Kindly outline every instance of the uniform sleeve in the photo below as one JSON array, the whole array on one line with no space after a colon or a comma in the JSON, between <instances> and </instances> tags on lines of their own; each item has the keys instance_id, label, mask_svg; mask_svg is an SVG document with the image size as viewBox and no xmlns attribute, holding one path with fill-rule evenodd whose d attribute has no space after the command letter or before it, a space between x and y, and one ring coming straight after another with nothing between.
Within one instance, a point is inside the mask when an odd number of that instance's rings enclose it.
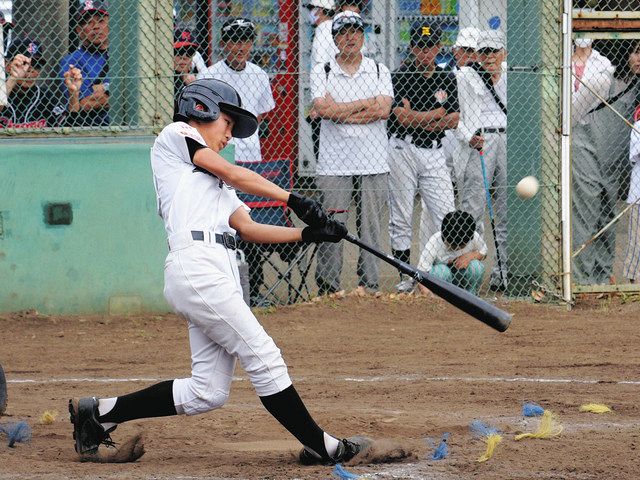
<instances>
[{"instance_id":1,"label":"uniform sleeve","mask_svg":"<svg viewBox=\"0 0 640 480\"><path fill-rule=\"evenodd\" d=\"M170 151L179 154L180 159L186 163L193 163L193 157L198 150L208 147L205 141L196 129L182 122L176 122L166 127L157 140Z\"/></svg>"},{"instance_id":2,"label":"uniform sleeve","mask_svg":"<svg viewBox=\"0 0 640 480\"><path fill-rule=\"evenodd\" d=\"M320 63L314 66L311 72L310 77L310 83L311 93L312 99L322 98L326 95L327 89L327 76L324 70L324 64Z\"/></svg>"},{"instance_id":3,"label":"uniform sleeve","mask_svg":"<svg viewBox=\"0 0 640 480\"><path fill-rule=\"evenodd\" d=\"M402 106L402 99L406 97L406 86L407 70L396 70L392 75L392 86L394 93L394 101L391 109Z\"/></svg>"},{"instance_id":4,"label":"uniform sleeve","mask_svg":"<svg viewBox=\"0 0 640 480\"><path fill-rule=\"evenodd\" d=\"M379 64L380 72L380 88L379 95L387 96L394 99L394 93L390 70L382 63Z\"/></svg>"},{"instance_id":5,"label":"uniform sleeve","mask_svg":"<svg viewBox=\"0 0 640 480\"><path fill-rule=\"evenodd\" d=\"M445 90L447 93L447 98L443 105L447 113L454 113L460 111L458 100L458 93L456 77L452 72L448 72L445 77Z\"/></svg>"},{"instance_id":6,"label":"uniform sleeve","mask_svg":"<svg viewBox=\"0 0 640 480\"><path fill-rule=\"evenodd\" d=\"M243 208L245 211L250 212L251 210L243 201L239 199L234 189L232 193L231 200L232 206L231 211L234 212L239 208Z\"/></svg>"},{"instance_id":7,"label":"uniform sleeve","mask_svg":"<svg viewBox=\"0 0 640 480\"><path fill-rule=\"evenodd\" d=\"M418 264L418 269L426 272L430 271L433 265L436 258L436 253L438 249L438 233L432 235L425 245L420 256Z\"/></svg>"},{"instance_id":8,"label":"uniform sleeve","mask_svg":"<svg viewBox=\"0 0 640 480\"><path fill-rule=\"evenodd\" d=\"M478 124L480 116L480 108L478 104L478 98L472 83L475 73L470 67L464 67L456 73L456 78L460 117L457 127L454 132L459 141L467 145L477 129L476 125Z\"/></svg>"},{"instance_id":9,"label":"uniform sleeve","mask_svg":"<svg viewBox=\"0 0 640 480\"><path fill-rule=\"evenodd\" d=\"M259 77L260 79L260 87L261 93L257 110L256 114L259 115L269 112L275 108L275 103L269 78L266 72L262 71Z\"/></svg>"}]
</instances>

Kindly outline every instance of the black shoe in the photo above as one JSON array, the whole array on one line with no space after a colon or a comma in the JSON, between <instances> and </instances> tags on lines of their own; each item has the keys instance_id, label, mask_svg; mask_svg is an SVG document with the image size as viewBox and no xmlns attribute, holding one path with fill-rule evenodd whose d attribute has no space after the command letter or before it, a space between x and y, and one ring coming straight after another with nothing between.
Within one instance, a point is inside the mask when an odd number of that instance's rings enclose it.
<instances>
[{"instance_id":1,"label":"black shoe","mask_svg":"<svg viewBox=\"0 0 640 480\"><path fill-rule=\"evenodd\" d=\"M303 465L333 465L337 463L347 462L360 453L368 449L372 445L373 440L367 437L361 436L356 436L340 440L335 457L321 457L315 453L305 448L302 449L299 455L299 463Z\"/></svg>"},{"instance_id":2,"label":"black shoe","mask_svg":"<svg viewBox=\"0 0 640 480\"><path fill-rule=\"evenodd\" d=\"M116 446L109 434L117 427L115 426L106 431L98 420L98 399L94 397L85 397L78 399L69 399L69 405L70 421L74 426L73 437L75 441L75 449L77 453L81 455L97 453L99 445L103 444L109 447Z\"/></svg>"}]
</instances>

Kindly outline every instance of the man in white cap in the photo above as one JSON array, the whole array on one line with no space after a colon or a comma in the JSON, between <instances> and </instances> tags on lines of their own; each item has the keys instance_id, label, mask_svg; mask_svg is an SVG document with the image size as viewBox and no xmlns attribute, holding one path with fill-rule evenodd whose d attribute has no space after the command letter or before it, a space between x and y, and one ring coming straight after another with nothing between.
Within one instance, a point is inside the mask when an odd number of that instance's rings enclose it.
<instances>
[{"instance_id":1,"label":"man in white cap","mask_svg":"<svg viewBox=\"0 0 640 480\"><path fill-rule=\"evenodd\" d=\"M494 234L497 251L489 286L492 291L504 291L507 286L507 191L507 162L506 153L507 104L506 51L504 34L499 30L482 31L478 40L478 63L461 68L457 76L460 108L460 118L456 132L459 141L475 150L461 175L458 187L460 198L460 209L470 212L476 220L480 232L484 232L484 216L487 209L485 179L489 187L494 187L495 191L492 202L495 218L495 229Z\"/></svg>"},{"instance_id":2,"label":"man in white cap","mask_svg":"<svg viewBox=\"0 0 640 480\"><path fill-rule=\"evenodd\" d=\"M459 30L457 37L452 49L456 64L456 70L459 70L461 67L469 65L477 61L477 57L478 39L480 32L476 27L466 27Z\"/></svg>"}]
</instances>

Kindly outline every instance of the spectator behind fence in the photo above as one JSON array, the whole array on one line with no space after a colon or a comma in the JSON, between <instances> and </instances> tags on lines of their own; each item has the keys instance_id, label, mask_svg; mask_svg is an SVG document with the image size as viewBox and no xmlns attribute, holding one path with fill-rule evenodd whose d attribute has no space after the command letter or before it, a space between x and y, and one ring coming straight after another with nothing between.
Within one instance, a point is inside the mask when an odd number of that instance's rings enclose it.
<instances>
[{"instance_id":1,"label":"spectator behind fence","mask_svg":"<svg viewBox=\"0 0 640 480\"><path fill-rule=\"evenodd\" d=\"M377 61L380 60L382 51L378 39L377 34L373 28L365 28L365 37L361 53ZM366 2L363 0L336 0L336 13L346 12L350 11L362 15Z\"/></svg>"},{"instance_id":2,"label":"spectator behind fence","mask_svg":"<svg viewBox=\"0 0 640 480\"><path fill-rule=\"evenodd\" d=\"M85 0L82 4L80 9L76 16L77 25L76 29L81 45L77 50L65 56L61 61L59 77L63 80L67 72L74 68L78 69L82 72L83 81L80 92L80 124L84 126L109 126L109 91L108 62L109 30L109 16L107 2L98 0Z\"/></svg>"},{"instance_id":3,"label":"spectator behind fence","mask_svg":"<svg viewBox=\"0 0 640 480\"><path fill-rule=\"evenodd\" d=\"M573 195L574 245L579 246L594 235L616 215L616 207L619 197L625 199L629 190L629 178L631 171L629 146L630 142L629 127L619 116L632 120L636 104L636 96L640 90L640 56L638 40L598 41L599 54L610 59L615 68L608 94L604 96L608 102L601 101L587 113L579 124L574 127L573 149ZM581 283L614 283L613 267L615 260L616 230L612 227L600 236L574 260L575 280ZM578 87L586 89L584 85ZM634 219L630 217L631 224Z\"/></svg>"},{"instance_id":4,"label":"spectator behind fence","mask_svg":"<svg viewBox=\"0 0 640 480\"><path fill-rule=\"evenodd\" d=\"M507 252L507 149L506 141L507 115L507 80L506 49L504 34L496 30L481 32L478 42L478 63L461 68L456 75L458 85L460 112L460 120L455 133L459 140L475 150L467 162L466 167L457 177L461 209L472 214L476 220L479 233L484 234L484 218L487 208L484 169L488 186L495 188L492 203L495 219L495 237L498 249L491 275L489 287L493 291L504 291L507 286L508 263Z\"/></svg>"},{"instance_id":5,"label":"spectator behind fence","mask_svg":"<svg viewBox=\"0 0 640 480\"><path fill-rule=\"evenodd\" d=\"M312 116L321 118L320 149L316 170L318 175L317 184L323 195L325 208L336 212L336 219L346 223L353 193L355 192L356 215L359 235L364 241L380 248L381 218L388 193L388 143L385 121L388 117L393 99L391 76L387 67L363 56L361 50L364 39L364 24L360 16L353 12L344 12L335 16L332 25L332 34L340 52L329 63L315 65L311 74L311 88L313 101ZM319 246L316 276L320 295L339 290L343 256L342 244L333 245L323 244ZM375 256L361 250L358 260L358 286L377 291L379 284L379 266Z\"/></svg>"},{"instance_id":6,"label":"spectator behind fence","mask_svg":"<svg viewBox=\"0 0 640 480\"><path fill-rule=\"evenodd\" d=\"M234 18L226 21L221 28L220 37L220 44L223 52L224 58L198 74L198 78L213 78L227 82L239 92L242 98L242 107L248 110L261 121L266 113L274 108L275 104L268 75L263 69L248 60L256 38L256 32L255 25L249 20L242 18ZM247 139L233 139L231 143L235 144L235 157L236 161L258 162L262 160L258 131Z\"/></svg>"},{"instance_id":7,"label":"spectator behind fence","mask_svg":"<svg viewBox=\"0 0 640 480\"><path fill-rule=\"evenodd\" d=\"M69 125L74 123L79 107L79 88L83 77L78 69L72 69L66 73L64 81L69 98L68 112L66 105L59 105L60 99L53 89L45 87L39 74L46 63L43 53L43 47L38 41L25 37L14 38L7 51L6 62L6 87L8 96L6 105L0 105L0 128L42 128Z\"/></svg>"},{"instance_id":8,"label":"spectator behind fence","mask_svg":"<svg viewBox=\"0 0 640 480\"><path fill-rule=\"evenodd\" d=\"M308 10L310 23L315 26L313 37L311 55L311 68L318 64L324 64L330 62L338 52L337 48L335 45L331 31L332 20L334 13L334 0L310 0L306 6ZM314 158L317 160L319 152L319 144L320 128L321 118L316 118L312 119L308 117L306 119L309 123L311 127Z\"/></svg>"},{"instance_id":9,"label":"spectator behind fence","mask_svg":"<svg viewBox=\"0 0 640 480\"><path fill-rule=\"evenodd\" d=\"M453 188L442 145L445 130L457 126L459 114L455 75L434 63L441 48L441 30L436 23L420 22L413 25L410 32L410 50L412 61L404 64L392 74L394 103L388 127L389 136L389 186L390 192L389 231L393 256L410 264L410 250L412 242L412 224L415 194L419 193L422 204L422 213L420 221L420 245L424 245L433 232L428 232L429 221L438 228L446 214L455 209ZM400 281L396 287L399 292L412 291L415 286L414 280L401 274Z\"/></svg>"},{"instance_id":10,"label":"spectator behind fence","mask_svg":"<svg viewBox=\"0 0 640 480\"><path fill-rule=\"evenodd\" d=\"M174 41L173 45L174 55L174 99L182 88L196 80L196 76L193 59L197 51L198 44L194 42L191 32L186 29L176 28L174 31Z\"/></svg>"},{"instance_id":11,"label":"spectator behind fence","mask_svg":"<svg viewBox=\"0 0 640 480\"><path fill-rule=\"evenodd\" d=\"M321 63L327 62L334 58L338 52L331 32L332 18L334 14L334 0L310 0L306 5L309 17L309 21L314 27L311 54L311 66Z\"/></svg>"},{"instance_id":12,"label":"spectator behind fence","mask_svg":"<svg viewBox=\"0 0 640 480\"><path fill-rule=\"evenodd\" d=\"M630 140L630 153L629 158L632 168L629 192L627 202L632 205L629 213L628 236L628 242L623 269L623 275L633 283L640 283L640 95L636 96L636 109L634 115L634 130L631 131ZM640 54L636 54L636 66L640 71Z\"/></svg>"},{"instance_id":13,"label":"spectator behind fence","mask_svg":"<svg viewBox=\"0 0 640 480\"><path fill-rule=\"evenodd\" d=\"M477 294L483 278L485 267L482 261L486 258L487 247L481 235L477 232L475 219L470 213L457 210L447 214L443 219L440 232L434 234L427 242L422 252L418 265L418 269L430 273L436 277ZM420 284L420 291L425 292L429 291Z\"/></svg>"},{"instance_id":14,"label":"spectator behind fence","mask_svg":"<svg viewBox=\"0 0 640 480\"><path fill-rule=\"evenodd\" d=\"M446 163L449 170L454 187L460 183L460 172L463 171L471 155L475 151L468 144L459 142L455 135L454 129L447 129L442 139L443 151L445 155ZM460 68L471 64L477 62L477 41L480 31L474 27L466 27L459 30L454 44L452 50L455 62L450 68L457 74Z\"/></svg>"},{"instance_id":15,"label":"spectator behind fence","mask_svg":"<svg viewBox=\"0 0 640 480\"><path fill-rule=\"evenodd\" d=\"M213 78L227 82L241 95L243 108L249 111L256 116L259 122L263 121L264 116L275 107L275 103L268 75L263 69L248 60L256 38L256 27L250 20L243 18L234 18L226 21L221 28L220 40L224 58L199 74L197 78ZM250 271L250 301L252 306L268 306L268 302L260 295L260 288L264 281L263 268L260 252L262 246L254 243L247 243L242 245ZM258 130L248 138L241 139L235 138L231 141L235 146L235 160L245 162L261 162L262 158L260 140ZM293 252L292 248L288 245L288 252Z\"/></svg>"},{"instance_id":16,"label":"spectator behind fence","mask_svg":"<svg viewBox=\"0 0 640 480\"><path fill-rule=\"evenodd\" d=\"M613 218L618 197L619 173L623 159L602 148L609 143L605 135L615 135L603 121L611 122L618 128L628 128L611 115L613 111L597 108L601 101L598 96L605 99L610 98L613 82L614 67L611 61L592 48L592 39L578 38L575 42L575 47L572 59L573 80L572 117L572 229L573 248L577 248L589 240ZM613 265L615 253L615 229L610 229L573 259L573 281L579 284L600 284L613 283ZM618 140L628 145L628 136ZM614 150L621 145L615 145Z\"/></svg>"}]
</instances>

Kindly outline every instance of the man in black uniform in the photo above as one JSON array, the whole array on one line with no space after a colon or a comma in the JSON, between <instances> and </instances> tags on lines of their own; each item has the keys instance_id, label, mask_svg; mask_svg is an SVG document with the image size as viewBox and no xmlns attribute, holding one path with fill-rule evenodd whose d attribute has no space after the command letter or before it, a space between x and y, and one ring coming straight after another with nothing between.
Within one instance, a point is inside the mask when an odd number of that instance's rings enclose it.
<instances>
[{"instance_id":1,"label":"man in black uniform","mask_svg":"<svg viewBox=\"0 0 640 480\"><path fill-rule=\"evenodd\" d=\"M459 113L455 75L434 63L441 48L441 31L438 25L422 22L413 25L410 34L410 58L397 70L392 73L393 88L395 96L388 129L390 137L389 152L390 215L389 230L394 257L409 263L412 238L412 221L414 197L418 191L422 202L422 214L420 224L420 244L424 244L432 232L427 230L430 219L433 232L439 229L444 216L455 209L452 183L441 142L445 130L456 127ZM415 286L413 280L402 276L396 288L399 292L410 292Z\"/></svg>"}]
</instances>

